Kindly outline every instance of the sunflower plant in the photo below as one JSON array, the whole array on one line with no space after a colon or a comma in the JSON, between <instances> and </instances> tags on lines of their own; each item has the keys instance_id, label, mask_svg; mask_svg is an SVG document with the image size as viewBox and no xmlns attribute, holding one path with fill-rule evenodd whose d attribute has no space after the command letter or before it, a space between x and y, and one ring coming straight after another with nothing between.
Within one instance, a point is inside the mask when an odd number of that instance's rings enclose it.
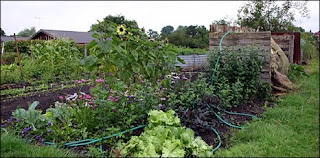
<instances>
[{"instance_id":1,"label":"sunflower plant","mask_svg":"<svg viewBox=\"0 0 320 158\"><path fill-rule=\"evenodd\" d=\"M151 42L143 31L139 29L129 28L124 25L117 25L112 22L99 22L99 24L94 27L105 30L102 32L94 32L93 37L97 39L88 44L90 54L85 58L85 65L92 71L96 72L96 74L109 78L111 83L117 79L119 79L125 82L129 85L135 83L142 78L145 78L154 83L163 76L168 74L175 64L177 58L176 55L176 48L172 45L166 44L162 41L158 42L158 41ZM178 60L184 62L179 57Z\"/></svg>"}]
</instances>

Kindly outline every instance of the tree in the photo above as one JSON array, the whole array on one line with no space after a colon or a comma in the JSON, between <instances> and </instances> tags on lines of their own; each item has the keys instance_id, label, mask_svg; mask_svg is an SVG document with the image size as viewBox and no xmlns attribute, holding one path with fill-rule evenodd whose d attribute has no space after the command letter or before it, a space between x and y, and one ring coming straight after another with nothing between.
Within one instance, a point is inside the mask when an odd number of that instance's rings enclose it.
<instances>
[{"instance_id":1,"label":"tree","mask_svg":"<svg viewBox=\"0 0 320 158\"><path fill-rule=\"evenodd\" d=\"M216 20L213 22L212 23L212 24L225 25L229 25L233 22L223 19L219 19L221 20Z\"/></svg>"},{"instance_id":2,"label":"tree","mask_svg":"<svg viewBox=\"0 0 320 158\"><path fill-rule=\"evenodd\" d=\"M158 32L151 29L149 29L147 33L150 38L159 39L159 35Z\"/></svg>"},{"instance_id":3,"label":"tree","mask_svg":"<svg viewBox=\"0 0 320 158\"><path fill-rule=\"evenodd\" d=\"M5 33L2 29L1 27L0 30L1 36L5 36Z\"/></svg>"},{"instance_id":4,"label":"tree","mask_svg":"<svg viewBox=\"0 0 320 158\"><path fill-rule=\"evenodd\" d=\"M240 8L238 11L238 19L237 23L242 26L246 26L264 31L292 31L289 29L293 28L293 23L295 19L297 11L302 17L309 17L309 11L306 6L307 1L301 2L295 1L295 2L288 0L283 2L280 6L273 0L253 0L242 6Z\"/></svg>"},{"instance_id":5,"label":"tree","mask_svg":"<svg viewBox=\"0 0 320 158\"><path fill-rule=\"evenodd\" d=\"M191 48L208 48L209 40L209 31L203 26L192 25L188 26L178 26L178 28L170 34L165 36L166 37L167 37L170 42L171 43L178 46L183 46Z\"/></svg>"},{"instance_id":6,"label":"tree","mask_svg":"<svg viewBox=\"0 0 320 158\"><path fill-rule=\"evenodd\" d=\"M99 32L103 31L103 25L109 23L107 22L112 22L118 25L125 25L125 27L129 27L134 29L138 29L139 28L137 22L134 20L128 20L122 15L117 15L115 16L110 15L106 16L102 22L103 23L96 24L92 24L91 27L90 31L95 31Z\"/></svg>"},{"instance_id":7,"label":"tree","mask_svg":"<svg viewBox=\"0 0 320 158\"><path fill-rule=\"evenodd\" d=\"M169 25L166 26L161 29L161 35L160 33L161 37L167 36L165 35L170 35L173 31L174 30L173 26Z\"/></svg>"},{"instance_id":8,"label":"tree","mask_svg":"<svg viewBox=\"0 0 320 158\"><path fill-rule=\"evenodd\" d=\"M17 34L17 36L24 37L29 37L36 33L36 31L35 27L31 27L30 29L27 28L21 31Z\"/></svg>"}]
</instances>

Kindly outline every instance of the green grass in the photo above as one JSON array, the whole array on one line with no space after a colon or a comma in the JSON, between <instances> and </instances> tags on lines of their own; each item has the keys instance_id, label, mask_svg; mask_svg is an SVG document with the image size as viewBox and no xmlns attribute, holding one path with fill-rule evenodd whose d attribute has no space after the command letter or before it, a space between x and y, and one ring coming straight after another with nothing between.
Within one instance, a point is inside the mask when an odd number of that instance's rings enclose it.
<instances>
[{"instance_id":1,"label":"green grass","mask_svg":"<svg viewBox=\"0 0 320 158\"><path fill-rule=\"evenodd\" d=\"M281 97L275 108L268 108L264 114L262 119L253 121L252 123L246 125L246 128L238 131L235 131L230 141L232 145L228 148L223 150L218 150L215 154L215 156L260 156L272 157L285 156L292 157L290 156L301 157L319 157L319 59L314 59L311 64L307 68L311 72L310 76L301 78L297 83L297 89L293 92Z\"/></svg>"},{"instance_id":2,"label":"green grass","mask_svg":"<svg viewBox=\"0 0 320 158\"><path fill-rule=\"evenodd\" d=\"M32 145L27 143L23 140L10 135L6 134L2 132L1 135L1 157L75 157L79 155L76 155L76 154L64 149L59 149L53 146L38 146Z\"/></svg>"}]
</instances>

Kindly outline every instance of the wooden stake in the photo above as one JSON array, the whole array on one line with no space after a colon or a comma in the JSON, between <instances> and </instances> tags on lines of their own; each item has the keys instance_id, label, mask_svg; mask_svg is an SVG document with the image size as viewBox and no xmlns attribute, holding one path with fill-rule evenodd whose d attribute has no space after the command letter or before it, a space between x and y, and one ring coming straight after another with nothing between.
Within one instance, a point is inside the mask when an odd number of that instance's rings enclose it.
<instances>
[{"instance_id":1,"label":"wooden stake","mask_svg":"<svg viewBox=\"0 0 320 158\"><path fill-rule=\"evenodd\" d=\"M19 54L17 42L15 33L14 32L14 36L16 48L18 60L20 69L21 77L22 81L24 81L24 76L23 75L21 63Z\"/></svg>"}]
</instances>

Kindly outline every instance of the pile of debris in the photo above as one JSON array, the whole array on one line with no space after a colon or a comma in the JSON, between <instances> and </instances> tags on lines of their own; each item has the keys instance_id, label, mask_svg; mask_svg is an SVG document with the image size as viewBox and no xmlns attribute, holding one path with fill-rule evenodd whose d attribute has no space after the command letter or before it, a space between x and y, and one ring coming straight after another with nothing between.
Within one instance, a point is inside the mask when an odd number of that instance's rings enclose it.
<instances>
[{"instance_id":1,"label":"pile of debris","mask_svg":"<svg viewBox=\"0 0 320 158\"><path fill-rule=\"evenodd\" d=\"M273 38L271 38L271 57L270 62L271 68L271 72L272 88L283 92L287 92L293 89L293 84L287 76L289 72L290 65L289 61L287 57L283 51Z\"/></svg>"}]
</instances>

